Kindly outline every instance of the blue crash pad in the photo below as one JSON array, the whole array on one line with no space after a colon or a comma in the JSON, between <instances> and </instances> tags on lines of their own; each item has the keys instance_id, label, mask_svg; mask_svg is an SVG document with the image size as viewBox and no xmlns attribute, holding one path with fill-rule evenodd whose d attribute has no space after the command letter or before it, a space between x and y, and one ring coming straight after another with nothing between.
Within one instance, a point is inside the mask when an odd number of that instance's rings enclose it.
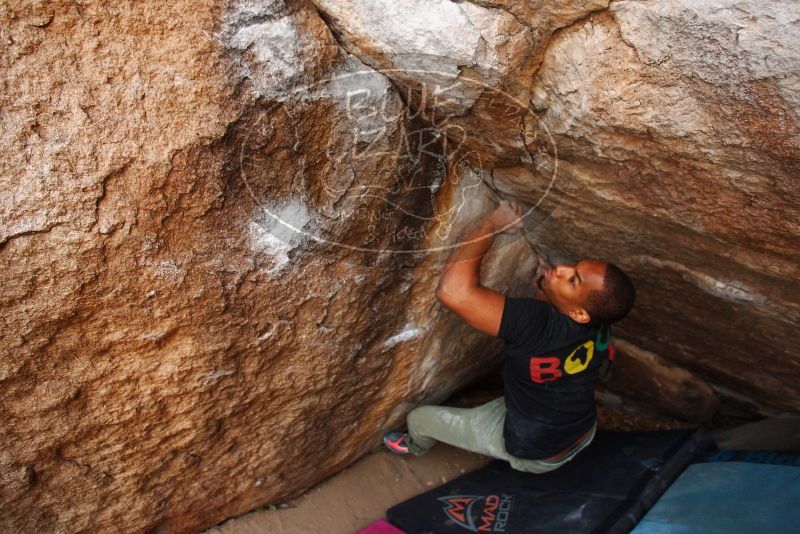
<instances>
[{"instance_id":1,"label":"blue crash pad","mask_svg":"<svg viewBox=\"0 0 800 534\"><path fill-rule=\"evenodd\" d=\"M631 534L738 533L756 533L771 534L800 532L800 469L794 466L762 464L738 461L701 463L691 465L684 471L635 528Z\"/></svg>"}]
</instances>

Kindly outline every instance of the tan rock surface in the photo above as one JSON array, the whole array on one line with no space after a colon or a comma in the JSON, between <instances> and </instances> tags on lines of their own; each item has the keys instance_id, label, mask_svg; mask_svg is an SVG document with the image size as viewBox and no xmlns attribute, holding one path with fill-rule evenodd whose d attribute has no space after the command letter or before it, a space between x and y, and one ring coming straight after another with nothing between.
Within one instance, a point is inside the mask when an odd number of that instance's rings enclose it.
<instances>
[{"instance_id":1,"label":"tan rock surface","mask_svg":"<svg viewBox=\"0 0 800 534\"><path fill-rule=\"evenodd\" d=\"M607 1L560 2L549 0L533 3L434 0L393 1L313 0L341 45L369 65L384 72L400 90L401 97L410 109L446 135L449 144L461 150L472 166L488 172L495 167L526 163L533 165L537 157L529 149L539 141L548 142L549 136L539 139L525 134L532 118L529 102L531 80L554 31L607 6Z\"/></svg>"},{"instance_id":2,"label":"tan rock surface","mask_svg":"<svg viewBox=\"0 0 800 534\"><path fill-rule=\"evenodd\" d=\"M708 422L718 409L718 399L713 389L706 383L683 368L671 364L660 356L621 339L615 339L616 354L615 363L611 377L604 386L610 389L647 403L656 409L657 413L667 414L680 420L697 423Z\"/></svg>"}]
</instances>

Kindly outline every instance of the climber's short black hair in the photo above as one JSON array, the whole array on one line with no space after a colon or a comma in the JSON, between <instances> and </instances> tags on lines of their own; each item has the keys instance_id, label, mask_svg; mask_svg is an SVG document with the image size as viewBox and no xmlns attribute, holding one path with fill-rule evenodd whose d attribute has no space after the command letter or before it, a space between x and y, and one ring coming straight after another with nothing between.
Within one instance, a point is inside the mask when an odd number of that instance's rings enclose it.
<instances>
[{"instance_id":1,"label":"climber's short black hair","mask_svg":"<svg viewBox=\"0 0 800 534\"><path fill-rule=\"evenodd\" d=\"M603 281L603 289L592 291L588 297L587 308L592 324L607 325L620 321L629 313L633 306L635 299L635 288L629 277L618 267L608 262Z\"/></svg>"}]
</instances>

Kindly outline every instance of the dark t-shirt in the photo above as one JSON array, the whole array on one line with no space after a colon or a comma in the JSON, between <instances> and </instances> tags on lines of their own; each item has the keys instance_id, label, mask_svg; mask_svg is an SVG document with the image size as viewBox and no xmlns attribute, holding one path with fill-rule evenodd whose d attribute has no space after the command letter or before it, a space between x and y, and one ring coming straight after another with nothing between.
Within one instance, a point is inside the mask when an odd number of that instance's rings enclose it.
<instances>
[{"instance_id":1,"label":"dark t-shirt","mask_svg":"<svg viewBox=\"0 0 800 534\"><path fill-rule=\"evenodd\" d=\"M594 392L599 370L608 355L606 348L608 337L607 332L599 333L598 328L576 322L550 304L535 299L506 297L504 309L498 336L506 341L503 376L507 412L504 427L505 449L515 457L527 459L544 459L564 451L593 426L596 416Z\"/></svg>"}]
</instances>

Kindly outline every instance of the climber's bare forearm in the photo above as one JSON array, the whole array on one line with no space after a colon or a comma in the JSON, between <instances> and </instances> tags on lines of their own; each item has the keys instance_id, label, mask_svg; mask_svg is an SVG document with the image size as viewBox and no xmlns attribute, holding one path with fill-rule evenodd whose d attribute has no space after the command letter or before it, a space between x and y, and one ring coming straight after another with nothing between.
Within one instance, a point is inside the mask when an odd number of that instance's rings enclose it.
<instances>
[{"instance_id":1,"label":"climber's bare forearm","mask_svg":"<svg viewBox=\"0 0 800 534\"><path fill-rule=\"evenodd\" d=\"M480 268L482 260L494 242L496 229L492 220L487 218L464 238L460 244L452 250L444 267L437 289L437 296L440 300L457 297L458 294L470 289L480 286Z\"/></svg>"}]
</instances>

